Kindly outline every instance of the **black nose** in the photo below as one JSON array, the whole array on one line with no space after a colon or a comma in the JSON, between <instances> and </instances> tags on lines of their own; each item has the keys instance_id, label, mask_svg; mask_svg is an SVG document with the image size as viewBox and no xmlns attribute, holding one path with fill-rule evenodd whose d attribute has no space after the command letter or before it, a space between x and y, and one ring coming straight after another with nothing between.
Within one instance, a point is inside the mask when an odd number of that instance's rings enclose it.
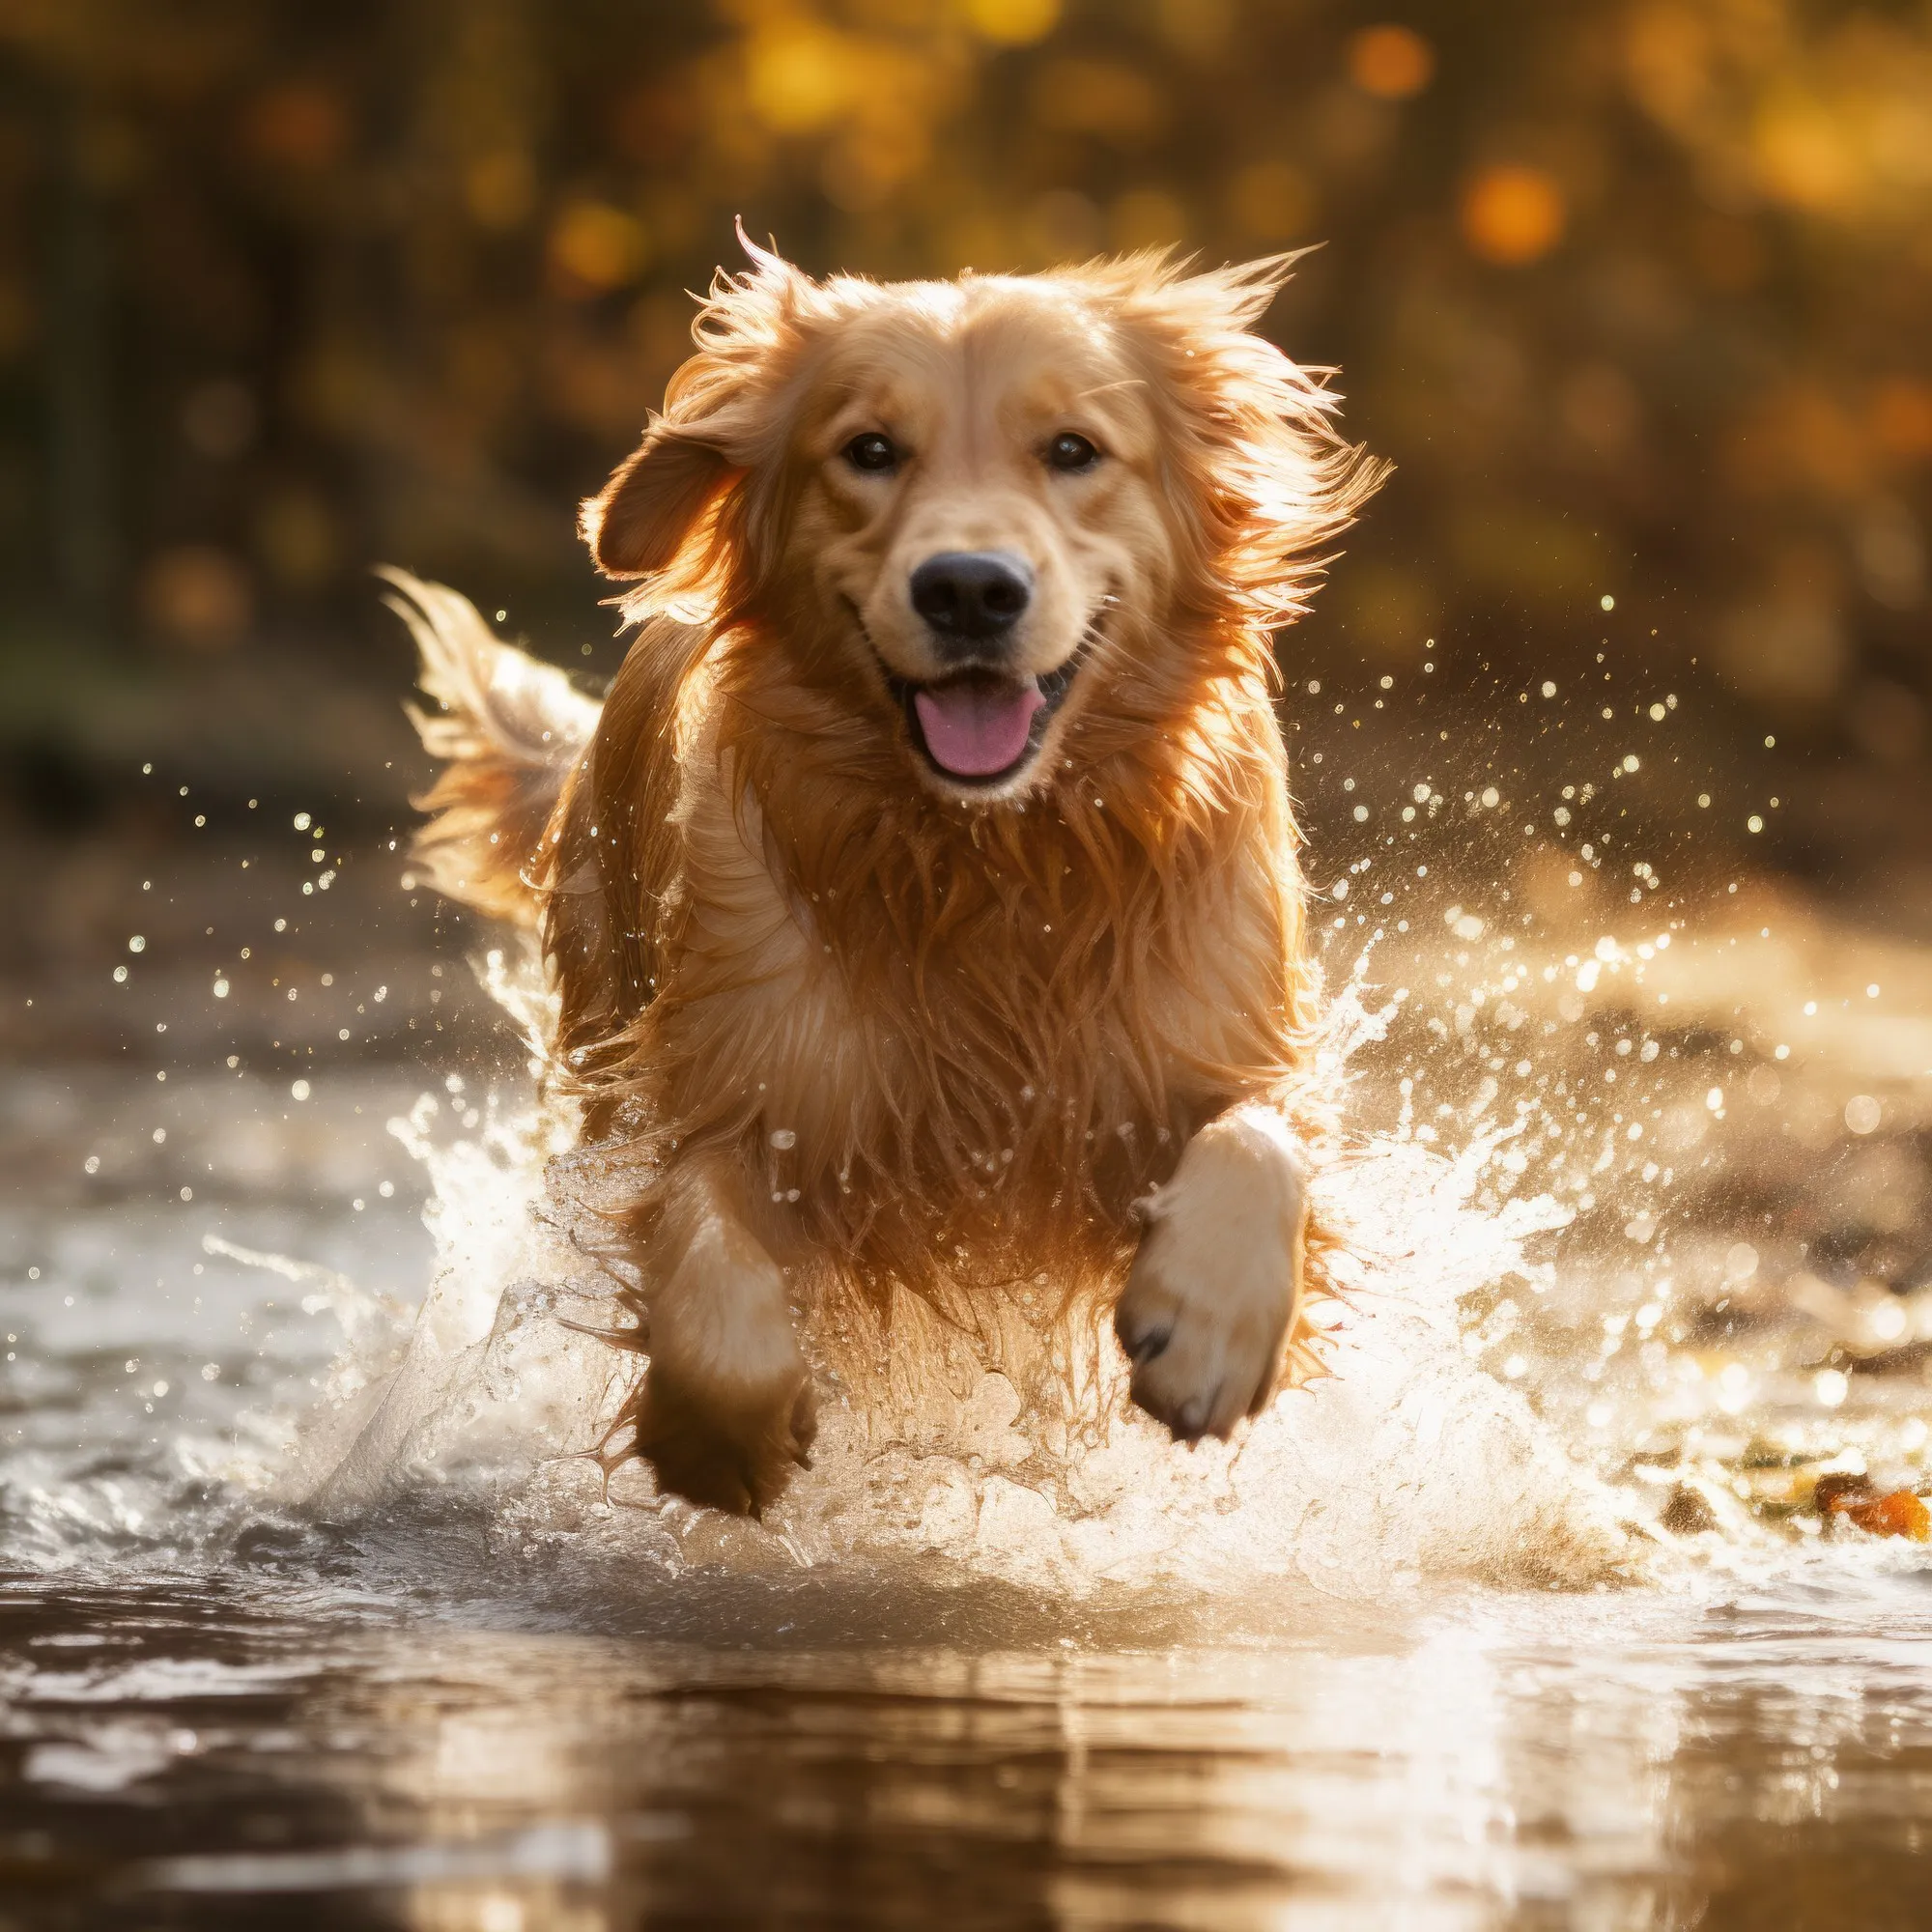
<instances>
[{"instance_id":1,"label":"black nose","mask_svg":"<svg viewBox=\"0 0 1932 1932\"><path fill-rule=\"evenodd\" d=\"M1023 558L1004 552L939 553L914 570L909 583L913 608L943 639L984 641L999 639L1011 629L1030 602L1034 574Z\"/></svg>"}]
</instances>

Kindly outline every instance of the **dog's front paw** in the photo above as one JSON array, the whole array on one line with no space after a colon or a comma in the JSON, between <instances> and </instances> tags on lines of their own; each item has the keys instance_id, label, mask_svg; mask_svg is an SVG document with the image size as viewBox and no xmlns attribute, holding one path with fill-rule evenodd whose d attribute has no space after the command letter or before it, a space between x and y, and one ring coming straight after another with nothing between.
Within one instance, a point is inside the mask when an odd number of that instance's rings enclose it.
<instances>
[{"instance_id":1,"label":"dog's front paw","mask_svg":"<svg viewBox=\"0 0 1932 1932\"><path fill-rule=\"evenodd\" d=\"M802 1357L792 1374L751 1385L723 1386L715 1380L689 1380L666 1364L652 1362L638 1398L635 1447L652 1464L660 1490L728 1514L759 1517L782 1492L796 1469L810 1467L809 1453L816 1434L815 1395Z\"/></svg>"},{"instance_id":2,"label":"dog's front paw","mask_svg":"<svg viewBox=\"0 0 1932 1932\"><path fill-rule=\"evenodd\" d=\"M781 1494L796 1468L810 1467L809 1453L816 1432L815 1400L809 1369L790 1323L784 1276L753 1236L733 1217L715 1210L696 1217L679 1261L650 1305L648 1368L636 1401L636 1451L653 1464L661 1490L728 1513L757 1517Z\"/></svg>"},{"instance_id":3,"label":"dog's front paw","mask_svg":"<svg viewBox=\"0 0 1932 1932\"><path fill-rule=\"evenodd\" d=\"M1228 1436L1240 1417L1258 1412L1272 1393L1300 1292L1306 1204L1304 1157L1278 1117L1258 1107L1241 1109L1208 1124L1189 1142L1172 1180L1142 1206L1147 1229L1116 1311L1115 1330L1133 1367L1130 1387L1133 1400L1181 1440Z\"/></svg>"}]
</instances>

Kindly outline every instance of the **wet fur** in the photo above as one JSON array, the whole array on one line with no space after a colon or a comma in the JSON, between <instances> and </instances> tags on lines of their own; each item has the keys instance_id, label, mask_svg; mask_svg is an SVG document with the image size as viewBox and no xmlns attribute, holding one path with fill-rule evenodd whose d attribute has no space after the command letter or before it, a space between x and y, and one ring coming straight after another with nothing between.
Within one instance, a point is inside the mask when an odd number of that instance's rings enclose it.
<instances>
[{"instance_id":1,"label":"wet fur","mask_svg":"<svg viewBox=\"0 0 1932 1932\"><path fill-rule=\"evenodd\" d=\"M814 591L791 529L803 490L787 440L811 401L815 344L936 297L843 278L820 284L758 252L751 274L720 282L644 444L583 513L593 555L621 582L638 635L594 725L571 707L502 699L518 684L444 607L428 615L425 688L449 710L422 722L430 748L448 758L421 842L440 891L539 928L561 1000L554 1074L579 1094L637 1287L630 1296L652 1362L615 1442L652 1459L664 1486L726 1508L759 1508L810 1448L811 1376L782 1346L793 1307L807 1312L816 1355L853 1378L876 1369L897 1297L914 1294L997 1363L1004 1334L1042 1334L1156 1267L1163 1189L1183 1160L1270 1166L1255 1237L1294 1253L1302 1206L1288 1128L1319 1133L1321 1100L1307 1084L1318 1011L1279 724L1272 631L1301 609L1320 553L1378 477L1329 428L1330 396L1249 329L1286 271L1282 262L1191 277L1157 256L946 290L952 315L1049 299L1091 317L1131 359L1156 421L1168 574L1157 599L1110 611L1079 672L1085 701L1024 793L988 802L944 798L913 779L902 735L853 671L844 618ZM717 1243L748 1243L727 1271L765 1339L740 1363L698 1277ZM1291 1379L1314 1365L1291 1293L1295 1332L1266 1345ZM1221 1406L1164 1412L1179 1434L1227 1433ZM419 602L450 594L397 580Z\"/></svg>"}]
</instances>

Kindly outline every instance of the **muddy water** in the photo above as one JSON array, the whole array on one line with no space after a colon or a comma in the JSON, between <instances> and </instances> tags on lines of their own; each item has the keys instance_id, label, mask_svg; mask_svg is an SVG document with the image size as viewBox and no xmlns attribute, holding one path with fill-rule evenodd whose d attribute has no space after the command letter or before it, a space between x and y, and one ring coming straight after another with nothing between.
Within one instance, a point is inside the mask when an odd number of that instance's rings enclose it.
<instances>
[{"instance_id":1,"label":"muddy water","mask_svg":"<svg viewBox=\"0 0 1932 1932\"><path fill-rule=\"evenodd\" d=\"M705 1922L1111 1926L1920 1926L1932 1885L1932 1544L1870 1531L1832 1505L1925 1490L1932 1319L1923 1131L1932 1100L1932 963L1750 882L1691 911L1522 919L1499 891L1435 892L1408 871L1385 906L1356 871L1322 927L1338 985L1371 948L1348 1059L1352 1140L1322 1183L1368 1255L1330 1348L1336 1379L1285 1398L1238 1453L1178 1454L1115 1411L1047 1452L997 1378L956 1385L924 1436L879 1431L835 1402L821 1464L769 1529L724 1526L578 1459L622 1388L609 1354L558 1323L598 1293L565 1230L531 1217L545 1123L518 1082L353 1068L291 1081L225 1067L16 1072L0 1094L7 1175L0 1254L0 1925L581 1927Z\"/></svg>"}]
</instances>

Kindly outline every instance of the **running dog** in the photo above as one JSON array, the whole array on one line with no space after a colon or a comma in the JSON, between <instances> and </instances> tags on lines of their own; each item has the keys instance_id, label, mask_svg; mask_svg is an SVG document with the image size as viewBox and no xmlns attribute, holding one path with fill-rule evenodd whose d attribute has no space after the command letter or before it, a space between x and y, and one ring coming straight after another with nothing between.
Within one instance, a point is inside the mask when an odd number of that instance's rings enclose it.
<instances>
[{"instance_id":1,"label":"running dog","mask_svg":"<svg viewBox=\"0 0 1932 1932\"><path fill-rule=\"evenodd\" d=\"M538 933L558 997L553 1077L581 1098L583 1145L619 1182L611 1219L646 1367L620 1424L666 1492L757 1515L806 1461L815 1429L814 1379L800 1331L865 1308L883 1350L894 1293L912 1293L952 1323L987 1330L996 1305L1038 1322L1109 1298L1135 1402L1182 1439L1226 1435L1311 1364L1304 1321L1311 1042L1319 1012L1276 700L1275 632L1301 612L1321 558L1381 473L1332 429L1333 394L1253 331L1289 269L1280 258L1202 274L1151 254L1037 274L889 285L842 275L819 282L755 246L747 272L716 281L659 416L582 516L582 535L637 634L602 706L496 639L455 593L390 573L423 653L424 743L446 766L427 798L416 868L442 895Z\"/></svg>"}]
</instances>

